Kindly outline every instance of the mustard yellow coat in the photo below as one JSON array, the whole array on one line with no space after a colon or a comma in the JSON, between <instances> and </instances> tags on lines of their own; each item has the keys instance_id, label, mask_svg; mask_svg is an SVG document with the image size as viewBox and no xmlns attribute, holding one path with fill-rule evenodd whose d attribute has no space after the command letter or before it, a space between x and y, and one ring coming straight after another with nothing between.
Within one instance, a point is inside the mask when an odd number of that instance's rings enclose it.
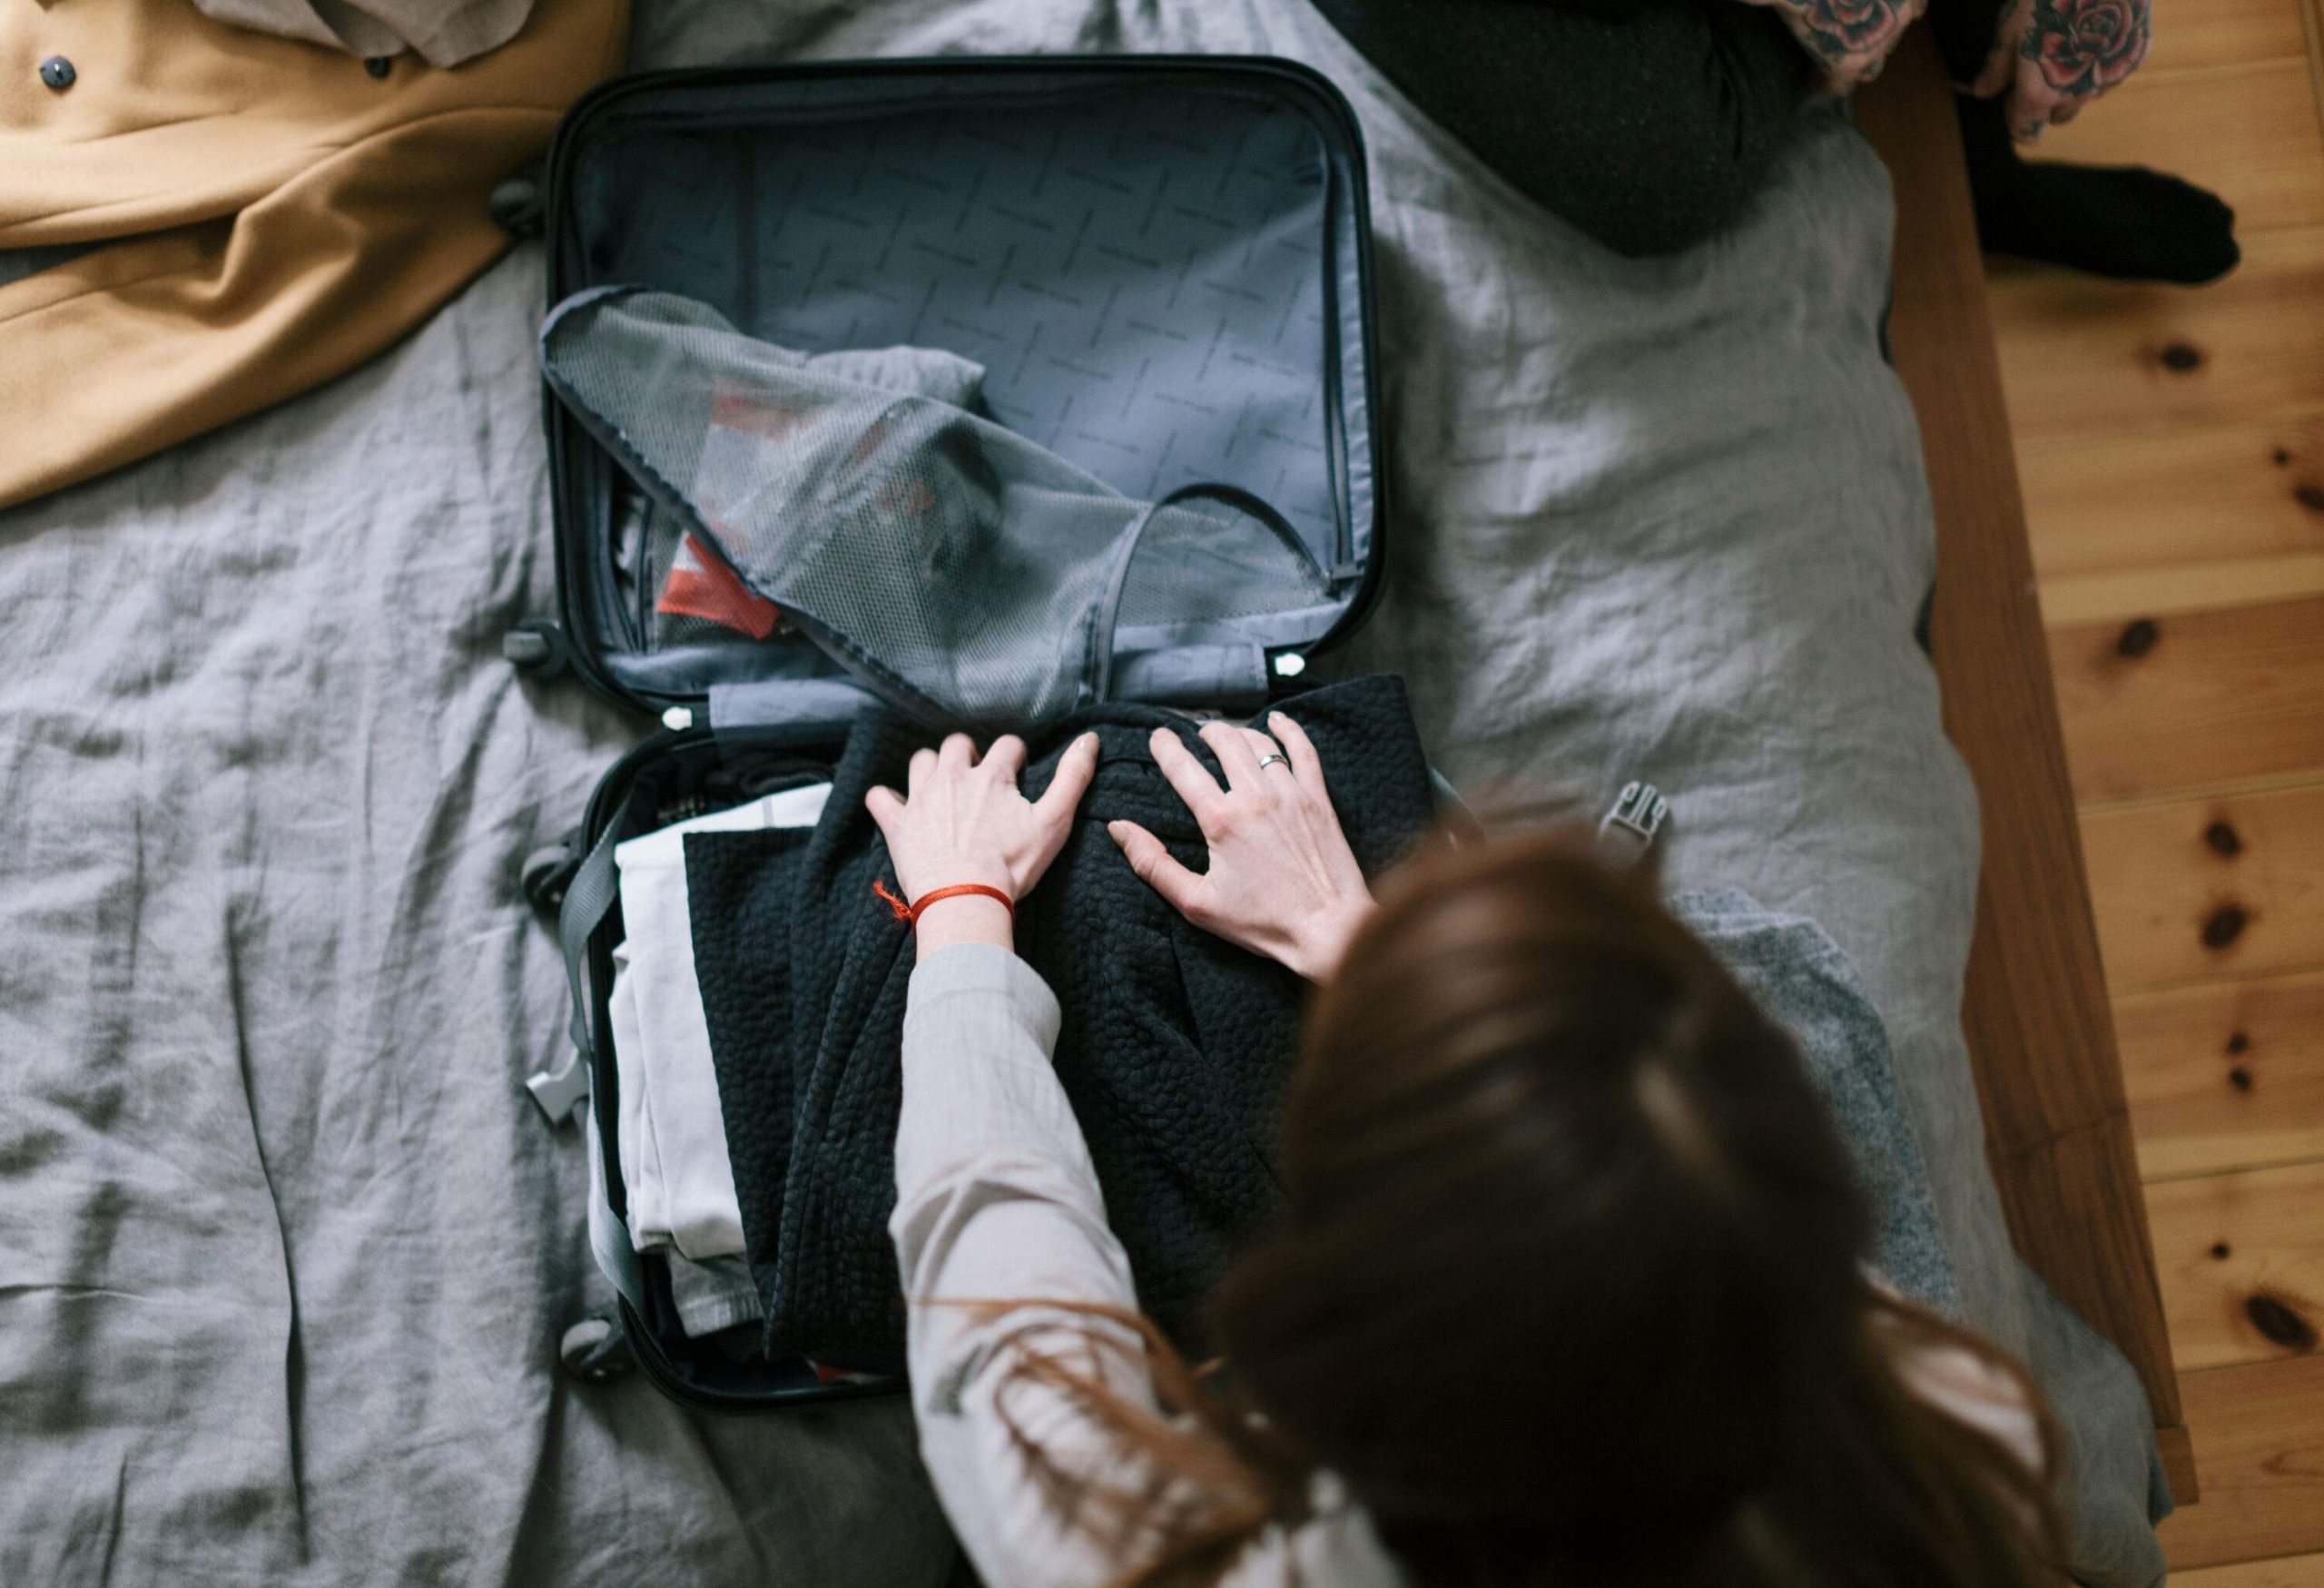
<instances>
[{"instance_id":1,"label":"mustard yellow coat","mask_svg":"<svg viewBox=\"0 0 2324 1588\"><path fill-rule=\"evenodd\" d=\"M216 23L185 0L0 0L0 250L99 244L0 290L0 507L15 503L123 465L308 390L381 351L452 296L509 244L486 210L492 188L544 150L562 111L588 86L619 68L627 44L627 0L544 0L508 44L449 70L405 54L371 64L345 53Z\"/></svg>"}]
</instances>

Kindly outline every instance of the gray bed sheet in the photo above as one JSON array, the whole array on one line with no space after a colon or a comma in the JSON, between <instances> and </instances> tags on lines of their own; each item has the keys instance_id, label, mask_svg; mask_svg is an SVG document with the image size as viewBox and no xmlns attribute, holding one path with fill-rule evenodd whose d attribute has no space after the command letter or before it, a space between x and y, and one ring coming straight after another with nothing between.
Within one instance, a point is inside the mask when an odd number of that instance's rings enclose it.
<instances>
[{"instance_id":1,"label":"gray bed sheet","mask_svg":"<svg viewBox=\"0 0 2324 1588\"><path fill-rule=\"evenodd\" d=\"M520 857L572 821L594 780L640 726L568 686L520 681L497 655L503 630L551 607L549 528L532 340L544 304L538 252L524 247L382 359L306 398L0 519L0 1582L938 1583L950 1555L898 1403L725 1421L685 1415L639 1381L577 1386L554 1369L559 1330L606 1297L585 1251L583 1146L545 1129L520 1084L563 1043L563 986L552 941L517 893ZM1816 116L1738 232L1669 261L1620 261L1517 197L1388 90L1300 0L790 0L749 7L696 0L641 9L636 65L880 54L1121 49L1283 54L1315 64L1347 90L1368 134L1395 510L1389 597L1344 663L1403 671L1440 764L1473 801L1508 816L1543 816L1646 776L1671 796L1675 884L1736 888L1821 922L1852 956L1886 1020L1971 1321L2034 1359L2074 1433L2083 1575L2106 1584L2155 1582L2145 1406L2128 1367L2021 1271L2004 1237L1956 1016L1976 869L1976 811L1911 628L1934 572L1930 513L1908 404L1879 355L1891 208L1881 166L1836 112Z\"/></svg>"}]
</instances>

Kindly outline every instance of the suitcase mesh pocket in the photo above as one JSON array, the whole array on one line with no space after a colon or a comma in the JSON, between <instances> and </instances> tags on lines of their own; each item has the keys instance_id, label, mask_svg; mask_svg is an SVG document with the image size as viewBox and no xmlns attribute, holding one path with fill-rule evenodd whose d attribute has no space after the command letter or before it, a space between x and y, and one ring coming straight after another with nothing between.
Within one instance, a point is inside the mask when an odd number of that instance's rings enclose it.
<instances>
[{"instance_id":1,"label":"suitcase mesh pocket","mask_svg":"<svg viewBox=\"0 0 2324 1588\"><path fill-rule=\"evenodd\" d=\"M707 307L670 294L617 288L582 294L554 311L543 331L543 368L556 395L690 533L673 557L664 602L694 559L690 616L739 629L785 615L918 715L949 722L1028 722L1059 716L1083 703L1103 670L1117 600L1122 623L1180 623L1309 608L1328 599L1327 581L1294 533L1227 502L1190 500L1147 510L1072 464L973 411L981 371L968 360L936 350L892 349L807 356L744 336Z\"/></svg>"}]
</instances>

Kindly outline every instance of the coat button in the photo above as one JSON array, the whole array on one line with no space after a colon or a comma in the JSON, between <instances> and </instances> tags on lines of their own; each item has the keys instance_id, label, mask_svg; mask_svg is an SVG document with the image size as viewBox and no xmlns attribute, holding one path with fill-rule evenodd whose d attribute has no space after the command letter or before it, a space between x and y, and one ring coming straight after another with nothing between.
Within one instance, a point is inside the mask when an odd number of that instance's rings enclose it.
<instances>
[{"instance_id":1,"label":"coat button","mask_svg":"<svg viewBox=\"0 0 2324 1588\"><path fill-rule=\"evenodd\" d=\"M391 69L391 60L386 56L372 56L365 59L363 63L365 70L373 79L384 79L389 76Z\"/></svg>"},{"instance_id":2,"label":"coat button","mask_svg":"<svg viewBox=\"0 0 2324 1588\"><path fill-rule=\"evenodd\" d=\"M46 86L56 92L62 92L72 87L77 77L76 70L71 62L64 56L50 56L41 63L38 69L40 78Z\"/></svg>"}]
</instances>

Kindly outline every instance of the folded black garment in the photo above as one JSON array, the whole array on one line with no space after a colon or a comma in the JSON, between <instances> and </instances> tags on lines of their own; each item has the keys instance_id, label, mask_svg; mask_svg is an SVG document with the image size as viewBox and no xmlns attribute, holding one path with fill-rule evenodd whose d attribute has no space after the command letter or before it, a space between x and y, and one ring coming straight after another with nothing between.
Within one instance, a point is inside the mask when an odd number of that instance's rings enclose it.
<instances>
[{"instance_id":1,"label":"folded black garment","mask_svg":"<svg viewBox=\"0 0 2324 1588\"><path fill-rule=\"evenodd\" d=\"M913 952L908 930L872 893L875 880L894 887L883 841L862 806L865 792L882 782L900 788L926 731L884 713L858 723L842 756L824 817L814 830L690 834L685 842L692 932L750 1265L764 1302L766 1353L868 1371L902 1371L905 1312L886 1222L894 1204L893 1149L901 1102L900 1043ZM1206 853L1195 822L1152 760L1147 740L1154 726L1172 726L1216 776L1217 764L1184 715L1121 704L1087 711L1040 735L1020 784L1030 796L1046 788L1063 748L1084 729L1100 733L1100 765L1064 851L1018 912L1018 950L1052 985L1063 1015L1055 1066L1087 1139L1114 1229L1128 1253L1141 1306L1181 1345L1198 1349L1198 1312L1234 1253L1265 1224L1280 1200L1274 1155L1281 1097L1295 1048L1304 988L1293 973L1187 924L1133 873L1103 828L1112 819L1137 820L1197 870ZM1368 873L1392 861L1433 819L1431 781L1401 681L1375 676L1314 690L1289 708L1316 744L1347 836Z\"/></svg>"}]
</instances>

